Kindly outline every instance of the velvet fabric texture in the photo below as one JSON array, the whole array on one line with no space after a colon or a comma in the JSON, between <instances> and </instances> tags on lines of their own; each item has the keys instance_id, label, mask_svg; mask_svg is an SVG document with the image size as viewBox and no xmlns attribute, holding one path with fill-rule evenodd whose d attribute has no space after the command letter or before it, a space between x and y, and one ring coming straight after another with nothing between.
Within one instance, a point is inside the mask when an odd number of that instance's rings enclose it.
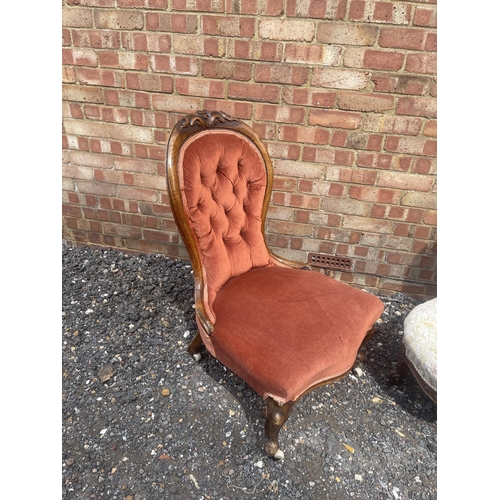
<instances>
[{"instance_id":1,"label":"velvet fabric texture","mask_svg":"<svg viewBox=\"0 0 500 500\"><path fill-rule=\"evenodd\" d=\"M213 308L217 318L214 331L210 338L215 357L249 384L259 394L265 398L271 397L280 403L297 400L307 389L321 382L344 374L351 368L364 338L384 309L383 303L374 295L339 282L317 272L274 266L255 269L229 280L219 291L213 303Z\"/></svg>"},{"instance_id":2,"label":"velvet fabric texture","mask_svg":"<svg viewBox=\"0 0 500 500\"><path fill-rule=\"evenodd\" d=\"M188 216L190 224L197 238L198 245L206 275L208 312L212 321L217 320L211 307L216 294L229 279L242 274L253 268L271 265L271 261L262 232L262 211L267 183L266 168L261 154L255 145L242 134L228 130L208 130L191 137L181 148L179 160L179 178L184 208Z\"/></svg>"}]
</instances>

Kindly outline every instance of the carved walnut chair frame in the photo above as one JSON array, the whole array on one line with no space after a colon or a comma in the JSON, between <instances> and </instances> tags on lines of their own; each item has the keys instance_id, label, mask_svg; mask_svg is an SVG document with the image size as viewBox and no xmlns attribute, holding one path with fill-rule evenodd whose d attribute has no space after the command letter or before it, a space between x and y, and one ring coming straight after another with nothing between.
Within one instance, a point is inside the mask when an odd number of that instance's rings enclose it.
<instances>
[{"instance_id":1,"label":"carved walnut chair frame","mask_svg":"<svg viewBox=\"0 0 500 500\"><path fill-rule=\"evenodd\" d=\"M194 135L209 129L227 129L241 134L252 141L260 152L266 168L267 183L262 210L262 233L265 243L265 223L267 210L271 195L273 182L273 167L265 145L255 131L245 124L221 112L199 111L182 118L173 129L168 142L166 155L167 183L171 209L178 229L189 255L192 265L194 281L194 299L198 328L202 330L204 335L211 337L215 327L206 310L206 275L195 235L184 210L179 180L179 153L186 140ZM264 448L268 455L277 458L282 458L283 454L279 449L278 436L280 430L289 417L294 404L306 394L318 387L336 382L346 376L363 357L358 349L358 356L350 369L340 375L318 383L309 388L293 401L280 402L270 397L265 398L265 425L264 429L267 440ZM314 270L310 266L285 259L273 253L265 244L274 265L298 269ZM204 341L199 330L186 350L197 360L201 359L199 351ZM371 338L375 330L374 326L367 331L359 349Z\"/></svg>"}]
</instances>

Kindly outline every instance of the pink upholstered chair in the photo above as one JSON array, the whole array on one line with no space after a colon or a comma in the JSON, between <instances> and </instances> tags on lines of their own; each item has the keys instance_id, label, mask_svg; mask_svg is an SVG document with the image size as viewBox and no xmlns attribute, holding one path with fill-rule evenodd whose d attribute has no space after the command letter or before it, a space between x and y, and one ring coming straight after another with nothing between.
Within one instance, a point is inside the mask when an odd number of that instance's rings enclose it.
<instances>
[{"instance_id":1,"label":"pink upholstered chair","mask_svg":"<svg viewBox=\"0 0 500 500\"><path fill-rule=\"evenodd\" d=\"M264 234L265 219L273 182L272 164L265 145L251 128L221 112L198 111L181 119L173 129L168 143L166 158L168 185L171 209L192 263L195 285L195 304L198 332L187 351L197 357L202 342L214 357L249 384L265 400L265 450L270 456L282 457L278 442L278 434L298 399L313 388L336 381L346 375L355 364L359 348L372 336L374 324L384 310L383 302L373 295L308 269L304 264L290 262L272 253L267 246Z\"/></svg>"}]
</instances>

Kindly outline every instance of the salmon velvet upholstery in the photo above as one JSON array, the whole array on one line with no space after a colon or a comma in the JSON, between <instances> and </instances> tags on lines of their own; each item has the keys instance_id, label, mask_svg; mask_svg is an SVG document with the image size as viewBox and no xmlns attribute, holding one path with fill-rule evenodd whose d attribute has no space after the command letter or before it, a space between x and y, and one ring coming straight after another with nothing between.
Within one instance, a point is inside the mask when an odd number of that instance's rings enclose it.
<instances>
[{"instance_id":1,"label":"salmon velvet upholstery","mask_svg":"<svg viewBox=\"0 0 500 500\"><path fill-rule=\"evenodd\" d=\"M225 365L245 380L264 398L270 396L278 402L295 401L306 390L319 382L345 374L354 363L359 348L367 332L383 312L383 303L373 295L337 281L317 272L275 266L255 269L229 280L218 293L213 305L217 320L214 332L210 337L216 357Z\"/></svg>"},{"instance_id":2,"label":"salmon velvet upholstery","mask_svg":"<svg viewBox=\"0 0 500 500\"><path fill-rule=\"evenodd\" d=\"M255 267L270 265L271 261L262 233L262 209L267 182L266 170L261 156L255 145L243 135L232 131L222 130L210 130L196 135L193 139L186 141L180 151L180 182L184 206L196 237L205 271L208 291L207 308L211 320L216 321L211 305L217 293L225 282L232 277L242 274Z\"/></svg>"},{"instance_id":3,"label":"salmon velvet upholstery","mask_svg":"<svg viewBox=\"0 0 500 500\"><path fill-rule=\"evenodd\" d=\"M264 145L247 126L238 125L234 128L216 125L215 119L230 120L226 115L201 112L197 116L191 115L177 125L179 131L168 152L169 182L172 209L194 262L196 296L201 298L203 313L212 324L208 327L202 318L198 304L196 317L201 338L210 352L226 366L246 381L264 398L272 397L279 405L296 400L308 389L317 384L345 374L353 365L358 351L368 332L383 311L383 303L373 295L337 281L318 272L302 270L282 261L270 252L264 239L263 226L272 180L272 167ZM194 128L203 119L211 122Z\"/></svg>"}]
</instances>

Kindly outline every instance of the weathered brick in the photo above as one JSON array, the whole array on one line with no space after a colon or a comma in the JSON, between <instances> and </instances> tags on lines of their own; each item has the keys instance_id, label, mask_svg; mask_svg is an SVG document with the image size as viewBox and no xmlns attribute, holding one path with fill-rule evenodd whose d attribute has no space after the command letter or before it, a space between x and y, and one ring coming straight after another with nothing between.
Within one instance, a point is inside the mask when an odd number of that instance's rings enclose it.
<instances>
[{"instance_id":1,"label":"weathered brick","mask_svg":"<svg viewBox=\"0 0 500 500\"><path fill-rule=\"evenodd\" d=\"M436 194L421 193L411 192L404 195L402 200L402 204L406 206L416 207L435 210L437 208L436 203Z\"/></svg>"},{"instance_id":2,"label":"weathered brick","mask_svg":"<svg viewBox=\"0 0 500 500\"><path fill-rule=\"evenodd\" d=\"M422 118L399 116L373 115L369 115L365 117L363 128L364 130L389 134L412 135L418 135L421 131L423 119Z\"/></svg>"},{"instance_id":3,"label":"weathered brick","mask_svg":"<svg viewBox=\"0 0 500 500\"><path fill-rule=\"evenodd\" d=\"M356 129L360 127L362 123L362 115L358 113L354 113L332 110L320 110L312 109L309 114L309 123L312 125L318 125L335 128Z\"/></svg>"},{"instance_id":4,"label":"weathered brick","mask_svg":"<svg viewBox=\"0 0 500 500\"><path fill-rule=\"evenodd\" d=\"M434 184L434 178L430 176L417 175L413 175L401 172L381 171L378 176L377 183L378 186L394 188L397 189L429 192Z\"/></svg>"},{"instance_id":5,"label":"weathered brick","mask_svg":"<svg viewBox=\"0 0 500 500\"><path fill-rule=\"evenodd\" d=\"M320 178L324 168L323 166L312 163L299 162L286 160L277 160L274 162L275 174L290 177L309 178L316 179Z\"/></svg>"},{"instance_id":6,"label":"weathered brick","mask_svg":"<svg viewBox=\"0 0 500 500\"><path fill-rule=\"evenodd\" d=\"M284 20L276 20L264 19L259 21L259 25L258 30L260 38L277 40L304 41L312 42L314 36L315 26L314 22L310 21L294 20L282 19Z\"/></svg>"},{"instance_id":7,"label":"weathered brick","mask_svg":"<svg viewBox=\"0 0 500 500\"><path fill-rule=\"evenodd\" d=\"M328 68L314 68L312 78L312 85L321 87L356 90L361 90L366 88L368 80L368 76L367 73L357 71Z\"/></svg>"},{"instance_id":8,"label":"weathered brick","mask_svg":"<svg viewBox=\"0 0 500 500\"><path fill-rule=\"evenodd\" d=\"M104 98L102 89L95 88L82 86L77 87L73 85L63 85L62 92L62 99L64 100L81 102L104 103Z\"/></svg>"},{"instance_id":9,"label":"weathered brick","mask_svg":"<svg viewBox=\"0 0 500 500\"><path fill-rule=\"evenodd\" d=\"M200 109L201 109L201 99L194 97L187 97L164 94L156 94L152 96L152 105L155 110L166 111L170 112L173 111L183 113L192 113Z\"/></svg>"},{"instance_id":10,"label":"weathered brick","mask_svg":"<svg viewBox=\"0 0 500 500\"><path fill-rule=\"evenodd\" d=\"M339 46L325 46L306 44L301 44L287 43L285 47L284 61L291 63L318 64L328 66L338 66L340 62L342 48Z\"/></svg>"},{"instance_id":11,"label":"weathered brick","mask_svg":"<svg viewBox=\"0 0 500 500\"><path fill-rule=\"evenodd\" d=\"M318 24L316 36L317 41L321 43L333 43L345 45L360 45L371 46L375 43L378 33L378 28L374 26L364 25L358 25L326 22Z\"/></svg>"},{"instance_id":12,"label":"weathered brick","mask_svg":"<svg viewBox=\"0 0 500 500\"><path fill-rule=\"evenodd\" d=\"M250 63L237 61L217 60L204 60L202 63L202 76L208 78L213 78L232 79L240 81L249 81L252 76L252 67Z\"/></svg>"},{"instance_id":13,"label":"weathered brick","mask_svg":"<svg viewBox=\"0 0 500 500\"><path fill-rule=\"evenodd\" d=\"M83 30L79 29L77 30L72 30L72 38L74 46L98 48L119 49L120 47L120 33L115 31L107 30Z\"/></svg>"},{"instance_id":14,"label":"weathered brick","mask_svg":"<svg viewBox=\"0 0 500 500\"><path fill-rule=\"evenodd\" d=\"M93 26L92 10L88 9L80 8L76 9L65 7L63 7L62 12L62 26L64 27L85 28L89 28Z\"/></svg>"},{"instance_id":15,"label":"weathered brick","mask_svg":"<svg viewBox=\"0 0 500 500\"><path fill-rule=\"evenodd\" d=\"M295 17L330 19L340 20L345 17L347 0L288 0L286 12L288 16Z\"/></svg>"},{"instance_id":16,"label":"weathered brick","mask_svg":"<svg viewBox=\"0 0 500 500\"><path fill-rule=\"evenodd\" d=\"M94 14L95 26L100 29L125 30L141 30L144 26L144 17L142 12L122 10L116 9L118 10L95 10Z\"/></svg>"},{"instance_id":17,"label":"weathered brick","mask_svg":"<svg viewBox=\"0 0 500 500\"><path fill-rule=\"evenodd\" d=\"M393 109L394 105L394 98L390 96L375 95L370 93L353 93L339 92L338 97L338 108L349 111L376 112L381 112Z\"/></svg>"}]
</instances>

